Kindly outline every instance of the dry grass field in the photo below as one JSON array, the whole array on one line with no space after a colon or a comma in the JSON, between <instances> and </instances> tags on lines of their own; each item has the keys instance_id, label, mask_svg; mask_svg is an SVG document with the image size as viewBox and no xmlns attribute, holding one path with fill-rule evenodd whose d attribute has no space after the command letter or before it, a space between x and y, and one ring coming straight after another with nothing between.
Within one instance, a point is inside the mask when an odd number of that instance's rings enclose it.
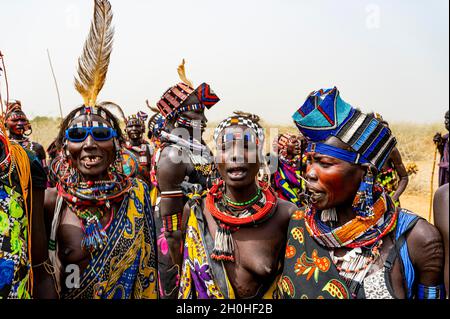
<instances>
[{"instance_id":1,"label":"dry grass field","mask_svg":"<svg viewBox=\"0 0 450 319\"><path fill-rule=\"evenodd\" d=\"M409 123L392 123L391 127L398 141L398 148L403 158L405 165L409 163L415 163L418 168L417 174L410 177L409 185L401 198L402 207L407 208L424 217L428 218L430 200L431 180L431 173L433 169L433 159L435 148L432 140L435 133L445 131L443 123L425 125ZM46 148L57 135L59 128L59 119L43 117L37 117L32 120L33 133L32 138L33 140L40 143ZM272 126L262 121L263 126L267 129L268 138L266 140L266 148L268 148L277 132L283 133L288 132L296 133L297 129L293 126ZM210 123L206 132L206 141L211 147L211 132L217 123ZM434 176L433 190L437 190L437 181L439 153L436 160Z\"/></svg>"}]
</instances>

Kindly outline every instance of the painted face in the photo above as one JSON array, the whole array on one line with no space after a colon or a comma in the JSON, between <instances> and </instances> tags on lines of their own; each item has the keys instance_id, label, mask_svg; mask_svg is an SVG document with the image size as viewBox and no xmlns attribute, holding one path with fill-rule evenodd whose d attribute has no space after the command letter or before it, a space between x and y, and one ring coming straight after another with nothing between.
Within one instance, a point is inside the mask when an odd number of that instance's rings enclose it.
<instances>
[{"instance_id":1,"label":"painted face","mask_svg":"<svg viewBox=\"0 0 450 319\"><path fill-rule=\"evenodd\" d=\"M445 114L445 126L448 132L449 130L450 132L449 127L449 112L448 110Z\"/></svg>"},{"instance_id":2,"label":"painted face","mask_svg":"<svg viewBox=\"0 0 450 319\"><path fill-rule=\"evenodd\" d=\"M6 122L9 130L12 134L21 136L27 131L29 126L29 122L25 114L21 111L17 111L12 113L9 117Z\"/></svg>"},{"instance_id":3,"label":"painted face","mask_svg":"<svg viewBox=\"0 0 450 319\"><path fill-rule=\"evenodd\" d=\"M321 210L344 205L351 205L358 189L361 181L364 174L364 170L361 166L349 163L333 157L317 153L308 153L307 158L306 179L308 180L307 189L311 197L311 203L317 209ZM325 143L326 144L345 149L346 145L336 138L331 136Z\"/></svg>"},{"instance_id":4,"label":"painted face","mask_svg":"<svg viewBox=\"0 0 450 319\"><path fill-rule=\"evenodd\" d=\"M142 138L144 131L144 129L139 120L135 119L132 119L127 122L126 130L128 137L132 140L139 140Z\"/></svg>"},{"instance_id":5,"label":"painted face","mask_svg":"<svg viewBox=\"0 0 450 319\"><path fill-rule=\"evenodd\" d=\"M89 180L97 180L106 176L108 168L115 161L115 151L114 138L101 141L95 140L92 134L88 134L84 140L79 142L72 142L67 139L67 144L66 149L69 153L69 157L72 162L72 166L78 169L85 178ZM69 128L78 123L87 122L89 127L92 127L92 122L96 121L109 128L111 127L110 123L98 115L87 116L89 115L83 115L76 118L70 123Z\"/></svg>"},{"instance_id":6,"label":"painted face","mask_svg":"<svg viewBox=\"0 0 450 319\"><path fill-rule=\"evenodd\" d=\"M237 188L241 188L250 185L254 183L260 167L259 159L260 153L255 133L251 130L245 127L239 126L233 126L224 129L222 133L218 136L216 161L219 172L226 185Z\"/></svg>"}]
</instances>

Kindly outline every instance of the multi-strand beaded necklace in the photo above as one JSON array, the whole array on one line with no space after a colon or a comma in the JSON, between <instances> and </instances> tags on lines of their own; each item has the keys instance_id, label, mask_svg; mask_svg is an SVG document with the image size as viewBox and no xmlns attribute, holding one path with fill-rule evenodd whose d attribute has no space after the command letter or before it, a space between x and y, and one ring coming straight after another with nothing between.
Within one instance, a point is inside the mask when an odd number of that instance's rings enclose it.
<instances>
[{"instance_id":1,"label":"multi-strand beaded necklace","mask_svg":"<svg viewBox=\"0 0 450 319\"><path fill-rule=\"evenodd\" d=\"M206 207L214 218L218 225L215 236L214 248L210 258L221 261L235 261L234 252L234 242L231 234L236 231L241 227L254 226L264 222L271 217L275 210L274 208L277 202L276 196L273 190L264 182L259 182L259 186L256 195L249 200L244 202L234 202L229 197L224 194L225 189L223 180L220 180L212 186L206 197Z\"/></svg>"},{"instance_id":2,"label":"multi-strand beaded necklace","mask_svg":"<svg viewBox=\"0 0 450 319\"><path fill-rule=\"evenodd\" d=\"M84 233L84 237L82 241L82 248L91 252L98 249L102 249L108 239L106 231L111 224L115 213L113 203L119 203L123 200L124 194L128 192L131 187L131 181L123 175L113 171L108 173L108 179L100 181L80 181L81 178L76 169L69 169L59 178L57 186L58 194L63 197L68 206L80 219ZM110 217L108 222L103 228L100 221L106 212L110 212Z\"/></svg>"},{"instance_id":3,"label":"multi-strand beaded necklace","mask_svg":"<svg viewBox=\"0 0 450 319\"><path fill-rule=\"evenodd\" d=\"M380 187L374 186L374 193L376 200L373 206L374 214L373 218L367 219L355 218L340 227L333 228L319 218L320 214L313 208L309 208L305 216L305 223L308 231L315 240L324 246L330 248L330 255L340 275L345 281L353 295L357 295L356 294L370 268L375 262L380 255L379 251L382 244L382 238L396 228L398 217L398 212L392 203L385 195L384 191ZM343 247L350 249L343 257L335 256L334 249Z\"/></svg>"}]
</instances>

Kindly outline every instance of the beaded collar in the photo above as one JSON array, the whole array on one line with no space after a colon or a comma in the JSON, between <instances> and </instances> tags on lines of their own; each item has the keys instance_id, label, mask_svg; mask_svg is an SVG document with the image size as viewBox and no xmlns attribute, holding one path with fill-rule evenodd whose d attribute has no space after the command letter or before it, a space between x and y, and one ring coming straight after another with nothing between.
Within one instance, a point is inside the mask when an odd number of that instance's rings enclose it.
<instances>
[{"instance_id":1,"label":"beaded collar","mask_svg":"<svg viewBox=\"0 0 450 319\"><path fill-rule=\"evenodd\" d=\"M77 169L72 168L63 157L58 157L51 163L51 176L57 182L56 186L59 194L65 201L70 209L80 218L84 233L84 237L82 241L82 248L87 251L92 252L98 249L102 249L107 240L106 230L111 223L114 213L114 207L113 203L118 203L122 202L125 195L130 189L132 185L131 180L124 175L113 170L108 173L108 179L100 181L81 181L81 177ZM105 227L102 227L100 221L106 211L111 212L110 220Z\"/></svg>"},{"instance_id":2,"label":"beaded collar","mask_svg":"<svg viewBox=\"0 0 450 319\"><path fill-rule=\"evenodd\" d=\"M375 243L396 227L398 212L394 207L391 201L379 186L374 187L376 200L373 206L374 213L373 217L365 220L357 217L351 220L345 224L337 228L333 228L321 221L317 210L312 207L308 208L305 217L305 222L307 230L314 239L322 245L331 248L345 247L350 248L363 247L371 245Z\"/></svg>"},{"instance_id":3,"label":"beaded collar","mask_svg":"<svg viewBox=\"0 0 450 319\"><path fill-rule=\"evenodd\" d=\"M216 221L218 225L215 236L214 247L211 258L218 260L234 262L234 242L231 234L239 229L240 227L255 226L268 220L274 213L277 202L277 198L272 188L262 181L259 182L259 188L256 196L246 203L240 203L230 202L224 194L224 184L223 180L219 180L211 188L207 194L206 201L206 207Z\"/></svg>"}]
</instances>

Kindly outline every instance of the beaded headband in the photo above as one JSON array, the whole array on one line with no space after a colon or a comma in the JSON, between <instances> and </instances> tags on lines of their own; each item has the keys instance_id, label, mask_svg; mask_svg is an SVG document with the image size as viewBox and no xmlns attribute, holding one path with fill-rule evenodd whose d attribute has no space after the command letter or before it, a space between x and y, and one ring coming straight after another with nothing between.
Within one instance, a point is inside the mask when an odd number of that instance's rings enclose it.
<instances>
[{"instance_id":1,"label":"beaded headband","mask_svg":"<svg viewBox=\"0 0 450 319\"><path fill-rule=\"evenodd\" d=\"M28 119L26 115L20 110L15 110L14 112L10 113L10 114L7 119L13 120L22 119L28 121ZM21 112L23 114L17 114L17 112Z\"/></svg>"},{"instance_id":2,"label":"beaded headband","mask_svg":"<svg viewBox=\"0 0 450 319\"><path fill-rule=\"evenodd\" d=\"M250 119L246 117L240 116L230 116L221 122L217 127L214 132L214 140L217 141L217 139L221 132L226 128L232 126L245 126L253 130L261 143L261 145L264 140L264 131L262 127L261 127Z\"/></svg>"},{"instance_id":3,"label":"beaded headband","mask_svg":"<svg viewBox=\"0 0 450 319\"><path fill-rule=\"evenodd\" d=\"M246 142L254 143L258 145L259 143L257 137L253 134L251 134L247 132L242 133L240 132L236 132L232 133L224 133L221 139L221 143L223 144L237 140L242 140Z\"/></svg>"},{"instance_id":4,"label":"beaded headband","mask_svg":"<svg viewBox=\"0 0 450 319\"><path fill-rule=\"evenodd\" d=\"M180 116L177 117L176 121L175 126L179 126L196 128L200 129L201 128L206 128L207 124L203 121L198 121L192 120L180 115Z\"/></svg>"},{"instance_id":5,"label":"beaded headband","mask_svg":"<svg viewBox=\"0 0 450 319\"><path fill-rule=\"evenodd\" d=\"M144 126L145 124L146 119L147 121L148 116L145 112L141 111L140 110L137 114L133 114L127 117L126 120L126 124L131 121L134 120L138 121L140 124L140 125Z\"/></svg>"},{"instance_id":6,"label":"beaded headband","mask_svg":"<svg viewBox=\"0 0 450 319\"><path fill-rule=\"evenodd\" d=\"M84 106L82 109L77 112L76 113L73 118L74 119L81 116L88 115L95 115L99 116L105 120L109 123L110 123L111 127L114 127L114 124L112 120L107 114L107 113L100 109L96 107L90 107Z\"/></svg>"},{"instance_id":7,"label":"beaded headband","mask_svg":"<svg viewBox=\"0 0 450 319\"><path fill-rule=\"evenodd\" d=\"M86 122L88 121L82 121L84 122L79 122L75 124L74 124L69 128L74 128L91 127L109 127L104 123L96 121Z\"/></svg>"},{"instance_id":8,"label":"beaded headband","mask_svg":"<svg viewBox=\"0 0 450 319\"><path fill-rule=\"evenodd\" d=\"M342 100L339 95L339 92L335 86L333 89L322 89L311 93L305 102L293 116L293 118L299 130L307 139L309 143L325 141L330 136L335 136L352 148L354 154L359 156L358 163L369 163L380 169L396 144L396 140L389 128L385 126L377 119L372 115L368 115L363 113ZM333 152L330 147L324 148L321 146L317 148L320 143L316 143L316 152L321 148L321 153L336 157L337 151L335 147ZM357 158L351 155L351 163Z\"/></svg>"}]
</instances>

